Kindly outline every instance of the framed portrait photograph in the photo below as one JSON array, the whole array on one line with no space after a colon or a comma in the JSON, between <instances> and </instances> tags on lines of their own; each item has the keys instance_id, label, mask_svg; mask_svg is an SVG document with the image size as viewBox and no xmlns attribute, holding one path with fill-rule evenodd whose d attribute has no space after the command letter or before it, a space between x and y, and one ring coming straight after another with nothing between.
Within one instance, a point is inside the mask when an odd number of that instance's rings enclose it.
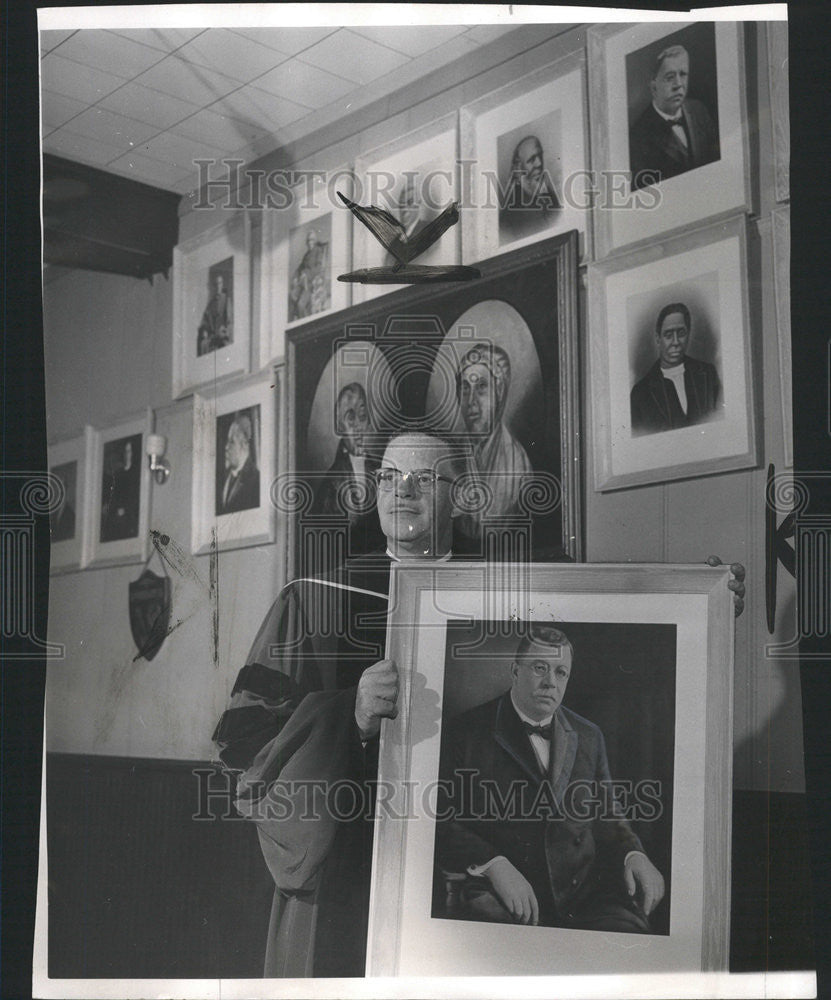
<instances>
[{"instance_id":1,"label":"framed portrait photograph","mask_svg":"<svg viewBox=\"0 0 831 1000\"><path fill-rule=\"evenodd\" d=\"M83 433L67 440L53 443L48 450L49 472L55 492L55 502L50 511L50 570L53 574L83 568L87 554L86 543L87 512L92 488L90 473L92 466L91 459L95 432L88 425Z\"/></svg>"},{"instance_id":2,"label":"framed portrait photograph","mask_svg":"<svg viewBox=\"0 0 831 1000\"><path fill-rule=\"evenodd\" d=\"M687 24L662 22L593 26L589 31L590 104L592 119L592 164L596 190L594 205L596 254L599 259L622 247L640 243L690 224L751 208L744 57L744 25L736 22L701 22Z\"/></svg>"},{"instance_id":3,"label":"framed portrait photograph","mask_svg":"<svg viewBox=\"0 0 831 1000\"><path fill-rule=\"evenodd\" d=\"M194 435L192 513L192 550L194 554L261 544L275 540L274 511L270 491L276 471L277 427L280 393L279 369L273 369L225 386L210 395L194 394Z\"/></svg>"},{"instance_id":4,"label":"framed portrait photograph","mask_svg":"<svg viewBox=\"0 0 831 1000\"><path fill-rule=\"evenodd\" d=\"M790 293L790 254L791 250L790 211L788 205L774 208L771 214L775 296L782 412L785 456L785 466L792 469L794 460L793 445L792 343L791 338Z\"/></svg>"},{"instance_id":5,"label":"framed portrait photograph","mask_svg":"<svg viewBox=\"0 0 831 1000\"><path fill-rule=\"evenodd\" d=\"M743 216L589 267L589 343L595 490L604 491L756 466L757 457L746 261L746 220Z\"/></svg>"},{"instance_id":6,"label":"framed portrait photograph","mask_svg":"<svg viewBox=\"0 0 831 1000\"><path fill-rule=\"evenodd\" d=\"M457 115L453 114L442 117L429 125L401 137L356 159L354 201L363 206L372 205L390 212L402 225L407 238L415 236L452 202L459 200ZM353 268L391 266L397 261L356 218L353 222ZM453 265L461 263L461 231L458 223L450 228L412 263L420 265ZM352 301L359 303L400 288L396 285L355 284Z\"/></svg>"},{"instance_id":7,"label":"framed portrait photograph","mask_svg":"<svg viewBox=\"0 0 831 1000\"><path fill-rule=\"evenodd\" d=\"M91 497L87 519L88 543L85 564L93 566L134 563L146 560L149 552L149 473L145 453L145 442L150 429L150 413L111 428L92 432L90 469Z\"/></svg>"},{"instance_id":8,"label":"framed portrait photograph","mask_svg":"<svg viewBox=\"0 0 831 1000\"><path fill-rule=\"evenodd\" d=\"M367 975L417 975L426 967L436 976L564 976L724 970L728 969L731 851L733 605L726 567L635 565L477 564L452 562L394 572L387 654L400 666L399 716L382 724L379 777L385 800L376 811Z\"/></svg>"},{"instance_id":9,"label":"framed portrait photograph","mask_svg":"<svg viewBox=\"0 0 831 1000\"><path fill-rule=\"evenodd\" d=\"M387 441L394 432L414 428L435 432L450 442L464 471L455 484L454 550L484 555L489 544L501 544L502 531L513 532L514 558L582 558L579 380L577 354L577 233L573 231L482 262L482 279L448 287L417 286L288 331L290 481L285 481L285 513L290 517L290 576L320 575L328 568L313 562L313 551L324 557L374 551L383 541L375 505L374 471L379 467Z\"/></svg>"},{"instance_id":10,"label":"framed portrait photograph","mask_svg":"<svg viewBox=\"0 0 831 1000\"><path fill-rule=\"evenodd\" d=\"M282 208L266 208L263 214L261 284L262 314L260 352L261 366L285 356L285 330L288 326L349 306L352 286L337 280L338 275L351 270L351 215L337 197L338 192L351 199L353 190L351 169L341 168L322 176L311 172L305 182L292 188L289 204Z\"/></svg>"},{"instance_id":11,"label":"framed portrait photograph","mask_svg":"<svg viewBox=\"0 0 831 1000\"><path fill-rule=\"evenodd\" d=\"M173 344L173 398L185 396L197 387L240 372L247 372L250 367L250 266L251 246L250 223L246 212L238 212L219 225L174 248L173 267L174 321Z\"/></svg>"},{"instance_id":12,"label":"framed portrait photograph","mask_svg":"<svg viewBox=\"0 0 831 1000\"><path fill-rule=\"evenodd\" d=\"M460 110L462 181L462 243L464 263L470 264L540 238L576 228L580 234L582 256L591 252L584 244L590 237L590 212L591 200L588 167L587 120L583 110L586 104L585 59L583 52L576 52L519 80L482 97Z\"/></svg>"},{"instance_id":13,"label":"framed portrait photograph","mask_svg":"<svg viewBox=\"0 0 831 1000\"><path fill-rule=\"evenodd\" d=\"M773 139L775 197L778 202L789 201L790 131L789 100L789 62L788 29L787 21L768 21L765 26L767 33L767 50L769 66L769 86Z\"/></svg>"}]
</instances>

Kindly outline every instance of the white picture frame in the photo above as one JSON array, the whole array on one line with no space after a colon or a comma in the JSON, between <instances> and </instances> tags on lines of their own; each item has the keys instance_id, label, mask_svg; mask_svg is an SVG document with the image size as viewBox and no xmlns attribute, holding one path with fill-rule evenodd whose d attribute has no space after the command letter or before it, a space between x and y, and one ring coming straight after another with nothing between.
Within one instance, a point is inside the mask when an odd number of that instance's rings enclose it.
<instances>
[{"instance_id":1,"label":"white picture frame","mask_svg":"<svg viewBox=\"0 0 831 1000\"><path fill-rule=\"evenodd\" d=\"M277 470L277 421L280 410L281 384L280 368L268 370L225 385L210 395L194 393L193 481L192 502L192 553L197 554L271 543L275 540L275 509L271 500L271 487ZM238 483L232 483L224 466L220 438L226 443L232 436L232 425L243 418L248 422L242 427L246 454L237 457L247 459L239 467Z\"/></svg>"},{"instance_id":2,"label":"white picture frame","mask_svg":"<svg viewBox=\"0 0 831 1000\"><path fill-rule=\"evenodd\" d=\"M789 206L778 206L771 211L771 220L777 335L785 461L786 468L793 468L794 462L793 431L792 347L790 304L790 270L791 248L790 211Z\"/></svg>"},{"instance_id":3,"label":"white picture frame","mask_svg":"<svg viewBox=\"0 0 831 1000\"><path fill-rule=\"evenodd\" d=\"M352 250L352 216L348 209L337 197L338 191L351 199L353 192L353 172L348 166L325 172L310 171L307 180L291 189L289 204L283 208L266 208L263 214L261 268L261 315L260 366L285 359L285 330L347 307L351 304L351 284L338 281L338 276L351 270ZM316 247L326 247L324 253L308 245L313 231L317 238ZM317 258L304 266L312 253Z\"/></svg>"},{"instance_id":4,"label":"white picture frame","mask_svg":"<svg viewBox=\"0 0 831 1000\"><path fill-rule=\"evenodd\" d=\"M91 431L90 490L91 501L87 508L87 541L84 565L95 567L146 562L150 549L149 523L150 475L145 452L147 436L151 431L151 415L149 411L142 415L105 429Z\"/></svg>"},{"instance_id":5,"label":"white picture frame","mask_svg":"<svg viewBox=\"0 0 831 1000\"><path fill-rule=\"evenodd\" d=\"M361 205L373 204L399 217L401 200L412 202L417 216L411 223L417 227L433 219L452 202L459 200L458 153L458 124L455 112L356 158L354 200ZM357 220L353 218L353 269L390 265L394 262L370 231ZM412 262L419 265L455 265L461 263L461 227L458 223L449 228L431 247ZM353 289L353 305L405 287L397 284L358 284Z\"/></svg>"},{"instance_id":6,"label":"white picture frame","mask_svg":"<svg viewBox=\"0 0 831 1000\"><path fill-rule=\"evenodd\" d=\"M588 171L589 155L585 61L583 51L570 54L461 108L460 125L462 203L462 246L464 263L472 264L504 252L571 229L579 231L580 258L591 258L591 186ZM519 205L510 211L512 160L521 145L529 143L534 136L543 152L543 168L549 174L560 210L535 209Z\"/></svg>"},{"instance_id":7,"label":"white picture frame","mask_svg":"<svg viewBox=\"0 0 831 1000\"><path fill-rule=\"evenodd\" d=\"M251 226L247 211L234 213L228 220L173 248L173 314L174 318L172 380L173 398L189 395L196 388L250 370L251 301L250 297Z\"/></svg>"},{"instance_id":8,"label":"white picture frame","mask_svg":"<svg viewBox=\"0 0 831 1000\"><path fill-rule=\"evenodd\" d=\"M746 218L741 216L589 266L589 380L591 401L594 489L604 491L693 477L756 466L758 460L747 277ZM646 394L647 379L659 372L654 328L662 307L679 302L687 306L692 320L685 359L690 372L694 362L707 380L715 374L717 400L686 426L640 426L634 394Z\"/></svg>"},{"instance_id":9,"label":"white picture frame","mask_svg":"<svg viewBox=\"0 0 831 1000\"><path fill-rule=\"evenodd\" d=\"M94 440L94 429L87 424L83 433L72 438L54 442L48 449L48 469L57 490L55 510L50 511L50 573L54 574L81 569L85 564L88 554L88 508L92 491L91 469Z\"/></svg>"},{"instance_id":10,"label":"white picture frame","mask_svg":"<svg viewBox=\"0 0 831 1000\"><path fill-rule=\"evenodd\" d=\"M727 970L729 954L732 764L732 689L734 617L728 569L702 566L541 564L525 567L451 562L393 572L387 654L398 663L401 681L398 716L382 723L378 786L384 786L386 807L377 809L368 946L367 976L418 976L427 968L433 976L549 976L546 995L558 995L559 976ZM673 655L655 676L673 670L672 783L671 806L670 858L667 881L668 933L630 934L437 917L433 886L436 823L435 795L440 766L440 738L450 682L450 623L490 623L496 641L519 621L556 622L567 634L570 622L598 629L631 626L670 627ZM489 668L488 647L475 646L476 670ZM575 647L571 684L581 667L579 647ZM474 693L485 702L491 696L474 686ZM633 700L651 696L647 684ZM604 696L600 682L594 694Z\"/></svg>"},{"instance_id":11,"label":"white picture frame","mask_svg":"<svg viewBox=\"0 0 831 1000\"><path fill-rule=\"evenodd\" d=\"M655 22L636 24L613 24L590 27L588 35L593 178L597 189L594 204L594 228L596 259L601 259L623 247L637 245L685 227L742 211L752 211L745 81L744 26L741 22ZM718 130L717 158L637 189L633 188L630 131L650 108L649 69L660 50L673 44L684 44L690 52L690 81L686 100L709 109L709 117Z\"/></svg>"}]
</instances>

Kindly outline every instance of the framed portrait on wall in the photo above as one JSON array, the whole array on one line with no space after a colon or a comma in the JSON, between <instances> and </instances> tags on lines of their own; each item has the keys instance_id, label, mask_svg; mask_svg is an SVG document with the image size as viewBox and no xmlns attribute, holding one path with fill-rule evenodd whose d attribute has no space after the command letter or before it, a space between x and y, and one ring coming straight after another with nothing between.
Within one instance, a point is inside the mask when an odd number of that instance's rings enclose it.
<instances>
[{"instance_id":1,"label":"framed portrait on wall","mask_svg":"<svg viewBox=\"0 0 831 1000\"><path fill-rule=\"evenodd\" d=\"M589 267L589 331L595 489L601 491L752 467L757 461L746 261L746 222L743 216L616 258Z\"/></svg>"},{"instance_id":2,"label":"framed portrait on wall","mask_svg":"<svg viewBox=\"0 0 831 1000\"><path fill-rule=\"evenodd\" d=\"M307 563L321 542L322 527L349 538L344 554L371 550L380 540L371 472L378 466L391 433L407 429L430 430L445 437L467 470L457 483L454 551L481 552L508 523L519 532L514 558L569 556L578 560L582 555L579 385L577 311L577 233L573 231L482 262L482 279L448 287L416 286L288 331L290 485L290 576L317 575L327 568Z\"/></svg>"},{"instance_id":3,"label":"framed portrait on wall","mask_svg":"<svg viewBox=\"0 0 831 1000\"><path fill-rule=\"evenodd\" d=\"M92 566L122 564L145 561L149 552L149 474L145 454L146 437L150 430L150 413L108 429L93 431L91 437L91 461L90 466L91 502L88 507L87 528L89 543L85 563Z\"/></svg>"},{"instance_id":4,"label":"framed portrait on wall","mask_svg":"<svg viewBox=\"0 0 831 1000\"><path fill-rule=\"evenodd\" d=\"M462 245L464 262L470 264L546 236L575 229L580 233L581 257L592 252L584 244L590 236L590 197L585 82L585 56L577 51L460 109L462 181Z\"/></svg>"},{"instance_id":5,"label":"framed portrait on wall","mask_svg":"<svg viewBox=\"0 0 831 1000\"><path fill-rule=\"evenodd\" d=\"M285 329L290 325L306 321L310 318L347 307L350 301L350 284L337 281L337 276L351 269L351 215L337 197L337 191L352 198L352 172L347 167L321 174L310 171L306 181L292 188L289 204L283 208L266 208L263 214L262 238L261 293L262 312L260 352L260 365L283 358L285 353Z\"/></svg>"},{"instance_id":6,"label":"framed portrait on wall","mask_svg":"<svg viewBox=\"0 0 831 1000\"><path fill-rule=\"evenodd\" d=\"M744 57L744 25L736 22L703 22L689 24L662 22L593 26L589 31L590 104L592 119L592 165L597 188L594 204L596 254L599 259L622 247L632 245L698 222L751 208Z\"/></svg>"},{"instance_id":7,"label":"framed portrait on wall","mask_svg":"<svg viewBox=\"0 0 831 1000\"><path fill-rule=\"evenodd\" d=\"M78 569L84 565L87 554L86 542L87 510L90 502L91 486L90 474L94 432L88 425L83 434L51 445L48 451L49 472L56 492L56 504L50 512L50 571L54 573Z\"/></svg>"},{"instance_id":8,"label":"framed portrait on wall","mask_svg":"<svg viewBox=\"0 0 831 1000\"><path fill-rule=\"evenodd\" d=\"M388 655L400 666L399 716L382 724L378 781L390 792L376 818L367 975L409 976L429 967L431 975L556 976L728 970L729 945L732 764L733 607L727 568L687 566L574 566L530 564L518 579L509 566L453 562L393 573ZM512 918L502 880L482 879L479 868L498 863L520 875L535 896L526 921ZM619 890L632 852L640 852L645 869L633 874L634 894Z\"/></svg>"},{"instance_id":9,"label":"framed portrait on wall","mask_svg":"<svg viewBox=\"0 0 831 1000\"><path fill-rule=\"evenodd\" d=\"M793 408L791 323L790 310L790 252L791 248L790 211L788 205L774 208L771 214L773 247L774 289L776 309L777 333L785 459L786 468L793 468Z\"/></svg>"},{"instance_id":10,"label":"framed portrait on wall","mask_svg":"<svg viewBox=\"0 0 831 1000\"><path fill-rule=\"evenodd\" d=\"M274 506L271 501L271 487L276 471L278 437L276 424L280 410L280 369L273 369L224 386L209 396L194 394L194 429L192 519L192 550L194 554L261 544L275 540Z\"/></svg>"},{"instance_id":11,"label":"framed portrait on wall","mask_svg":"<svg viewBox=\"0 0 831 1000\"><path fill-rule=\"evenodd\" d=\"M197 387L240 372L247 372L250 367L250 264L251 246L250 223L246 212L241 213L174 248L173 269L174 320L173 339L173 398L186 395Z\"/></svg>"},{"instance_id":12,"label":"framed portrait on wall","mask_svg":"<svg viewBox=\"0 0 831 1000\"><path fill-rule=\"evenodd\" d=\"M415 236L451 203L459 199L457 159L457 116L453 114L442 117L429 125L401 137L356 159L354 200L361 205L372 205L390 212L402 225L407 238ZM353 223L353 268L390 266L396 262L366 227L355 219ZM419 265L454 265L460 263L461 241L460 225L451 227L430 247L412 262ZM353 293L353 301L358 303L399 288L395 285L356 284Z\"/></svg>"}]
</instances>

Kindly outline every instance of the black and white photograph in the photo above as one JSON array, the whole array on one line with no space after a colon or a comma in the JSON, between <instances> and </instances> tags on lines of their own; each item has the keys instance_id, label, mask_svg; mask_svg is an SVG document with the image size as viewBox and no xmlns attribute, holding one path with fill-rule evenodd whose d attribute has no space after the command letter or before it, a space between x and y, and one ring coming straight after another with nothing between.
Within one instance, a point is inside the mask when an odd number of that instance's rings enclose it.
<instances>
[{"instance_id":1,"label":"black and white photograph","mask_svg":"<svg viewBox=\"0 0 831 1000\"><path fill-rule=\"evenodd\" d=\"M736 22L703 20L695 23L657 21L632 25L597 25L589 28L589 48L592 160L595 183L594 217L598 260L625 246L631 246L731 212L752 210L748 134L753 121L748 117L744 25Z\"/></svg>"},{"instance_id":2,"label":"black and white photograph","mask_svg":"<svg viewBox=\"0 0 831 1000\"><path fill-rule=\"evenodd\" d=\"M575 228L580 232L580 255L590 253L591 227L588 220L592 196L588 172L588 123L583 111L585 100L585 61L582 52L573 52L524 77L477 98L460 109L463 196L470 209L462 212L464 262L484 259L496 253Z\"/></svg>"},{"instance_id":3,"label":"black and white photograph","mask_svg":"<svg viewBox=\"0 0 831 1000\"><path fill-rule=\"evenodd\" d=\"M196 387L221 377L249 371L250 365L250 276L251 230L248 214L243 211L226 212L224 220L217 224L213 213L197 213L198 227L191 238L181 240L172 250L173 303L172 388L174 397L190 395ZM207 221L213 221L214 225L204 228Z\"/></svg>"},{"instance_id":4,"label":"black and white photograph","mask_svg":"<svg viewBox=\"0 0 831 1000\"><path fill-rule=\"evenodd\" d=\"M643 251L594 265L590 270L591 354L592 402L594 418L595 489L607 490L755 466L757 458L753 387L745 223L741 217Z\"/></svg>"},{"instance_id":5,"label":"black and white photograph","mask_svg":"<svg viewBox=\"0 0 831 1000\"><path fill-rule=\"evenodd\" d=\"M252 406L216 417L216 448L217 464L216 487L216 516L260 507L261 499L260 473L257 459L261 437L259 406Z\"/></svg>"},{"instance_id":6,"label":"black and white photograph","mask_svg":"<svg viewBox=\"0 0 831 1000\"><path fill-rule=\"evenodd\" d=\"M629 134L629 166L633 190L663 181L714 162L720 158L718 118L718 87L714 24L707 22L687 27L626 55Z\"/></svg>"},{"instance_id":7,"label":"black and white photograph","mask_svg":"<svg viewBox=\"0 0 831 1000\"><path fill-rule=\"evenodd\" d=\"M33 744L10 754L14 784L3 810L29 803L29 868L3 845L4 864L31 881L33 912L4 899L4 962L32 963L31 994L46 997L449 997L812 997L826 933L816 769L821 670L803 670L797 646L828 640L823 456L805 474L799 451L808 419L827 444L826 398L813 410L794 366L823 329L815 246L804 239L805 192L795 162L811 148L794 133L794 208L789 204L789 106L804 107L795 79L816 53L788 61L784 28L798 44L797 11L765 6L714 13L469 6L219 5L45 8L7 45L12 99L22 50L37 48L32 97L7 113L37 132L40 148L19 159L34 235L8 237L22 356L8 365L6 421L8 455L29 439L33 458L9 464L33 479L2 531L35 543L2 563L5 582L32 588L28 602L2 602L4 635L35 637L60 657L4 671L3 723L32 730ZM18 199L16 150L6 191ZM815 381L828 375L824 340Z\"/></svg>"},{"instance_id":8,"label":"black and white photograph","mask_svg":"<svg viewBox=\"0 0 831 1000\"><path fill-rule=\"evenodd\" d=\"M466 626L451 621L447 628L439 779L447 784L437 799L436 888L431 913L436 918L645 934L669 933L675 703L676 628L670 625L559 621L552 623L518 623L510 636L493 621Z\"/></svg>"},{"instance_id":9,"label":"black and white photograph","mask_svg":"<svg viewBox=\"0 0 831 1000\"><path fill-rule=\"evenodd\" d=\"M391 653L408 667L400 694L401 710L386 730L380 746L379 788L409 788L405 820L393 799L378 813L370 910L368 967L379 975L412 975L427 960L445 975L636 972L717 967L725 960L729 918L729 850L724 821L729 814L731 720L733 599L726 568L657 566L647 578L643 567L532 565L523 578L513 567L452 561L395 573Z\"/></svg>"},{"instance_id":10,"label":"black and white photograph","mask_svg":"<svg viewBox=\"0 0 831 1000\"><path fill-rule=\"evenodd\" d=\"M227 384L210 396L195 394L193 402L193 460L191 504L191 548L194 553L261 544L275 537L275 511L271 492L278 462L276 428L280 407L280 376L273 370Z\"/></svg>"}]
</instances>

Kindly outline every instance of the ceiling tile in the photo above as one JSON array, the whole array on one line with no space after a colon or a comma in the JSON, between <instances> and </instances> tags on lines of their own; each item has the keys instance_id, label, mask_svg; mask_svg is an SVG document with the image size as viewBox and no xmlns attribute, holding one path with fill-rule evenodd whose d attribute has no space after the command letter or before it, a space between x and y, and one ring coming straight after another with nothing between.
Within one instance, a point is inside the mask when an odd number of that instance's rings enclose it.
<instances>
[{"instance_id":1,"label":"ceiling tile","mask_svg":"<svg viewBox=\"0 0 831 1000\"><path fill-rule=\"evenodd\" d=\"M177 184L190 175L190 171L185 171L174 165L161 162L131 151L109 164L109 169L138 181L165 188L175 190Z\"/></svg>"},{"instance_id":2,"label":"ceiling tile","mask_svg":"<svg viewBox=\"0 0 831 1000\"><path fill-rule=\"evenodd\" d=\"M141 85L179 98L199 106L203 106L239 87L239 82L207 68L189 63L175 56L169 56L138 77L135 82Z\"/></svg>"},{"instance_id":3,"label":"ceiling tile","mask_svg":"<svg viewBox=\"0 0 831 1000\"><path fill-rule=\"evenodd\" d=\"M129 117L164 129L199 110L198 106L178 99L172 96L161 97L158 91L151 90L131 81L103 100L101 106Z\"/></svg>"},{"instance_id":4,"label":"ceiling tile","mask_svg":"<svg viewBox=\"0 0 831 1000\"><path fill-rule=\"evenodd\" d=\"M269 133L268 127L220 114L212 110L206 109L178 123L172 130L173 133L189 139L209 144L225 150L235 150Z\"/></svg>"},{"instance_id":5,"label":"ceiling tile","mask_svg":"<svg viewBox=\"0 0 831 1000\"><path fill-rule=\"evenodd\" d=\"M471 27L468 31L466 35L478 44L483 45L495 40L501 37L516 28L517 24L482 24Z\"/></svg>"},{"instance_id":6,"label":"ceiling tile","mask_svg":"<svg viewBox=\"0 0 831 1000\"><path fill-rule=\"evenodd\" d=\"M80 30L62 44L60 51L61 57L128 79L140 74L164 57L158 50L129 40L113 33L101 30Z\"/></svg>"},{"instance_id":7,"label":"ceiling tile","mask_svg":"<svg viewBox=\"0 0 831 1000\"><path fill-rule=\"evenodd\" d=\"M236 119L240 119L262 127L279 128L306 117L311 112L310 108L250 85L226 96L211 106L211 110L218 113L223 112Z\"/></svg>"},{"instance_id":8,"label":"ceiling tile","mask_svg":"<svg viewBox=\"0 0 831 1000\"><path fill-rule=\"evenodd\" d=\"M44 152L54 154L65 158L99 166L107 164L124 151L117 146L74 134L62 128L53 132L43 140L43 146Z\"/></svg>"},{"instance_id":9,"label":"ceiling tile","mask_svg":"<svg viewBox=\"0 0 831 1000\"><path fill-rule=\"evenodd\" d=\"M140 150L141 155L149 157L174 166L183 171L186 170L195 172L199 169L193 161L204 158L219 158L224 155L224 151L218 147L169 132L164 132L148 142L143 144ZM237 143L237 148L245 143Z\"/></svg>"},{"instance_id":10,"label":"ceiling tile","mask_svg":"<svg viewBox=\"0 0 831 1000\"><path fill-rule=\"evenodd\" d=\"M297 58L303 62L325 70L329 67L337 68L338 74L358 84L366 84L399 68L410 61L409 57L350 31L344 30L335 33L304 52Z\"/></svg>"},{"instance_id":11,"label":"ceiling tile","mask_svg":"<svg viewBox=\"0 0 831 1000\"><path fill-rule=\"evenodd\" d=\"M465 32L467 28L463 25L424 25L420 26L402 26L350 27L350 31L356 33L411 57L416 57L443 43L458 34Z\"/></svg>"},{"instance_id":12,"label":"ceiling tile","mask_svg":"<svg viewBox=\"0 0 831 1000\"><path fill-rule=\"evenodd\" d=\"M53 129L58 127L86 109L86 104L52 91L44 90L41 95L41 109L44 128Z\"/></svg>"},{"instance_id":13,"label":"ceiling tile","mask_svg":"<svg viewBox=\"0 0 831 1000\"><path fill-rule=\"evenodd\" d=\"M234 33L247 37L286 55L295 55L316 44L329 35L334 33L339 29L314 27L279 28L271 27L261 28L238 28L232 29Z\"/></svg>"},{"instance_id":14,"label":"ceiling tile","mask_svg":"<svg viewBox=\"0 0 831 1000\"><path fill-rule=\"evenodd\" d=\"M256 80L256 87L279 96L290 92L299 102L312 108L321 108L337 100L356 88L353 82L333 75L321 69L292 58Z\"/></svg>"},{"instance_id":15,"label":"ceiling tile","mask_svg":"<svg viewBox=\"0 0 831 1000\"><path fill-rule=\"evenodd\" d=\"M39 34L40 50L42 56L52 50L66 39L73 35L76 29L62 30L41 30Z\"/></svg>"},{"instance_id":16,"label":"ceiling tile","mask_svg":"<svg viewBox=\"0 0 831 1000\"><path fill-rule=\"evenodd\" d=\"M62 58L53 52L45 56L41 64L41 82L44 89L57 92L88 104L94 103L124 84L124 80L118 76Z\"/></svg>"},{"instance_id":17,"label":"ceiling tile","mask_svg":"<svg viewBox=\"0 0 831 1000\"><path fill-rule=\"evenodd\" d=\"M201 33L205 29L111 29L113 33L150 47L169 53L177 49Z\"/></svg>"},{"instance_id":18,"label":"ceiling tile","mask_svg":"<svg viewBox=\"0 0 831 1000\"><path fill-rule=\"evenodd\" d=\"M238 81L247 82L267 72L288 57L251 39L223 29L212 29L206 31L184 46L176 55L192 63L210 68L217 69Z\"/></svg>"},{"instance_id":19,"label":"ceiling tile","mask_svg":"<svg viewBox=\"0 0 831 1000\"><path fill-rule=\"evenodd\" d=\"M74 134L91 138L118 147L122 152L140 145L158 133L158 127L129 118L96 105L73 118L66 129Z\"/></svg>"}]
</instances>

